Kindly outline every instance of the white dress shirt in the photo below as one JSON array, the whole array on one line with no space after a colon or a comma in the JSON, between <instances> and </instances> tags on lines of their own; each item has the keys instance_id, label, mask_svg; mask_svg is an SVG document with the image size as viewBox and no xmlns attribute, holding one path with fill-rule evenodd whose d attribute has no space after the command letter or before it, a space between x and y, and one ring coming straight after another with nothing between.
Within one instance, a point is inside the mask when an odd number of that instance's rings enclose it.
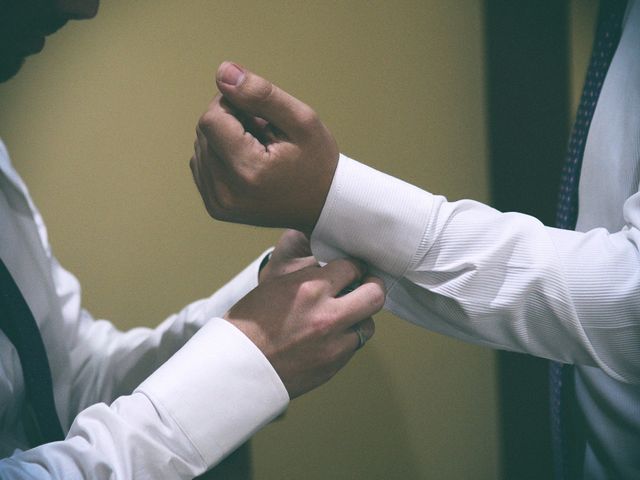
<instances>
[{"instance_id":1,"label":"white dress shirt","mask_svg":"<svg viewBox=\"0 0 640 480\"><path fill-rule=\"evenodd\" d=\"M17 353L8 338L0 331L0 479L164 479L193 478L217 463L264 425L282 412L289 400L284 385L262 352L240 331L219 316L257 284L258 265L256 261L212 297L193 303L154 329L140 328L121 333L108 321L94 319L81 307L80 288L77 280L60 266L51 252L43 222L22 181L11 165L4 145L0 140L0 254L26 299L40 328L51 367L57 411L66 435L65 440L30 449L21 420L24 403L23 375Z\"/></svg>"},{"instance_id":2,"label":"white dress shirt","mask_svg":"<svg viewBox=\"0 0 640 480\"><path fill-rule=\"evenodd\" d=\"M312 249L317 258L324 261L347 255L360 258L372 265L385 280L389 292L386 306L402 318L435 331L487 347L523 352L576 365L577 402L586 420L584 478L640 478L640 192L640 1L632 0L627 9L621 40L604 83L587 140L580 182L578 232L548 228L532 217L517 213L502 213L472 200L451 202L342 156L323 211L312 237Z\"/></svg>"}]
</instances>

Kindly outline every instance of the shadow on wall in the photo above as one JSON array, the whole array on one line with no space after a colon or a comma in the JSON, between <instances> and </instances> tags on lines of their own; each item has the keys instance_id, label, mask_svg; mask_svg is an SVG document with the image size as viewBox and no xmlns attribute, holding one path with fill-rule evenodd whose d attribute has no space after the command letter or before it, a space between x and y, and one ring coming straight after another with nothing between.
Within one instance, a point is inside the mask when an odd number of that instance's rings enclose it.
<instances>
[{"instance_id":1,"label":"shadow on wall","mask_svg":"<svg viewBox=\"0 0 640 480\"><path fill-rule=\"evenodd\" d=\"M253 438L254 480L304 479L309 480L386 480L455 479L494 480L498 478L495 427L497 420L495 408L495 379L493 375L493 352L430 332L384 312L376 316L376 335L334 379L317 390L294 401L284 418L268 426ZM469 364L469 354L476 354L473 365Z\"/></svg>"},{"instance_id":2,"label":"shadow on wall","mask_svg":"<svg viewBox=\"0 0 640 480\"><path fill-rule=\"evenodd\" d=\"M397 387L380 352L372 345L368 345L337 377L317 391L294 402L285 416L260 432L254 440L254 480L292 478L303 478L307 480L366 480L415 479L422 478L424 472L414 451L415 443L410 437L405 411L398 399ZM324 444L318 444L318 438L326 439ZM428 451L428 445L420 445L421 449Z\"/></svg>"}]
</instances>

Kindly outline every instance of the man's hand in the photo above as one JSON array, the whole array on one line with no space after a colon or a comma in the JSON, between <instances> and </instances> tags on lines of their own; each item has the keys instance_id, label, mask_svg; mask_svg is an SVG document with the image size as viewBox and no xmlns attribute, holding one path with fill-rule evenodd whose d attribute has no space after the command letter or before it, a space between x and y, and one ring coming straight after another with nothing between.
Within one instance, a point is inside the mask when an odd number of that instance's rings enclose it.
<instances>
[{"instance_id":1,"label":"man's hand","mask_svg":"<svg viewBox=\"0 0 640 480\"><path fill-rule=\"evenodd\" d=\"M366 340L374 334L374 322L370 317L383 307L385 295L383 281L373 277L364 278L360 286L343 297L338 294L347 286L362 279L364 274L362 265L356 262L342 259L331 262L324 267L311 266L264 281L229 310L225 318L246 334L262 351L278 373L292 399L324 383L346 364L361 344L357 328Z\"/></svg>"},{"instance_id":2,"label":"man's hand","mask_svg":"<svg viewBox=\"0 0 640 480\"><path fill-rule=\"evenodd\" d=\"M318 266L318 262L312 254L309 240L303 233L293 230L286 230L279 239L273 251L269 260L259 274L259 282L261 283L269 279L284 275L311 266Z\"/></svg>"},{"instance_id":3,"label":"man's hand","mask_svg":"<svg viewBox=\"0 0 640 480\"><path fill-rule=\"evenodd\" d=\"M195 153L190 162L191 170L208 212L213 217L220 220L264 226L293 228L309 235L318 220L332 181L339 155L336 141L311 108L264 79L232 63L224 62L218 69L216 81L221 93L216 96L200 119L196 130Z\"/></svg>"}]
</instances>

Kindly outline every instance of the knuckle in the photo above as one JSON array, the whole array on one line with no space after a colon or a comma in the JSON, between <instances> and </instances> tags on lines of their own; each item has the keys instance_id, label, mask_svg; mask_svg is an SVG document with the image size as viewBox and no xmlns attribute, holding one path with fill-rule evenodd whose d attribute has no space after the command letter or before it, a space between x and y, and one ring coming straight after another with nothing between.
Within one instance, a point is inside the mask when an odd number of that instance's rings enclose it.
<instances>
[{"instance_id":1,"label":"knuckle","mask_svg":"<svg viewBox=\"0 0 640 480\"><path fill-rule=\"evenodd\" d=\"M254 81L245 83L245 94L248 100L253 103L254 102L259 104L268 102L274 92L276 87L270 82L256 78Z\"/></svg>"},{"instance_id":2,"label":"knuckle","mask_svg":"<svg viewBox=\"0 0 640 480\"><path fill-rule=\"evenodd\" d=\"M320 286L318 282L313 280L304 280L299 286L299 294L305 299L315 299L319 297L321 293Z\"/></svg>"},{"instance_id":3,"label":"knuckle","mask_svg":"<svg viewBox=\"0 0 640 480\"><path fill-rule=\"evenodd\" d=\"M319 314L313 317L312 324L312 328L320 337L324 337L328 335L332 330L335 322L333 317L329 315L325 314Z\"/></svg>"},{"instance_id":4,"label":"knuckle","mask_svg":"<svg viewBox=\"0 0 640 480\"><path fill-rule=\"evenodd\" d=\"M209 130L216 122L216 116L213 110L207 110L202 114L197 123L197 127L200 131L205 132Z\"/></svg>"},{"instance_id":5,"label":"knuckle","mask_svg":"<svg viewBox=\"0 0 640 480\"><path fill-rule=\"evenodd\" d=\"M362 269L359 263L355 261L348 259L340 259L338 265L341 271L346 275L353 280L358 279L363 275Z\"/></svg>"},{"instance_id":6,"label":"knuckle","mask_svg":"<svg viewBox=\"0 0 640 480\"><path fill-rule=\"evenodd\" d=\"M243 184L247 188L251 191L253 191L262 185L262 177L261 172L255 169L250 169L239 174L239 179Z\"/></svg>"},{"instance_id":7,"label":"knuckle","mask_svg":"<svg viewBox=\"0 0 640 480\"><path fill-rule=\"evenodd\" d=\"M371 295L370 299L372 306L378 310L382 309L384 307L386 296L383 288L376 286L376 288L371 289Z\"/></svg>"},{"instance_id":8,"label":"knuckle","mask_svg":"<svg viewBox=\"0 0 640 480\"><path fill-rule=\"evenodd\" d=\"M340 258L331 261L326 265L332 265L335 269L337 271L342 271L349 268L351 261L345 258Z\"/></svg>"},{"instance_id":9,"label":"knuckle","mask_svg":"<svg viewBox=\"0 0 640 480\"><path fill-rule=\"evenodd\" d=\"M307 105L302 105L298 113L298 120L300 125L305 129L311 129L317 126L320 122L317 114L312 108Z\"/></svg>"}]
</instances>

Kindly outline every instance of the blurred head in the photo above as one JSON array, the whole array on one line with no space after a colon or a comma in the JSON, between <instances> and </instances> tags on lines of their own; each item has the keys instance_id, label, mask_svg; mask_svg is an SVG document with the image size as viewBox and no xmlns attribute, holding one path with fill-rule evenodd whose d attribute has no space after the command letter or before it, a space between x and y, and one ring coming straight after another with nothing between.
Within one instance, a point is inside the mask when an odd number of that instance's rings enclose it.
<instances>
[{"instance_id":1,"label":"blurred head","mask_svg":"<svg viewBox=\"0 0 640 480\"><path fill-rule=\"evenodd\" d=\"M65 25L69 20L91 18L97 13L99 0L0 0L0 83L16 75L27 56L40 52L44 46L45 37L55 32Z\"/></svg>"}]
</instances>

